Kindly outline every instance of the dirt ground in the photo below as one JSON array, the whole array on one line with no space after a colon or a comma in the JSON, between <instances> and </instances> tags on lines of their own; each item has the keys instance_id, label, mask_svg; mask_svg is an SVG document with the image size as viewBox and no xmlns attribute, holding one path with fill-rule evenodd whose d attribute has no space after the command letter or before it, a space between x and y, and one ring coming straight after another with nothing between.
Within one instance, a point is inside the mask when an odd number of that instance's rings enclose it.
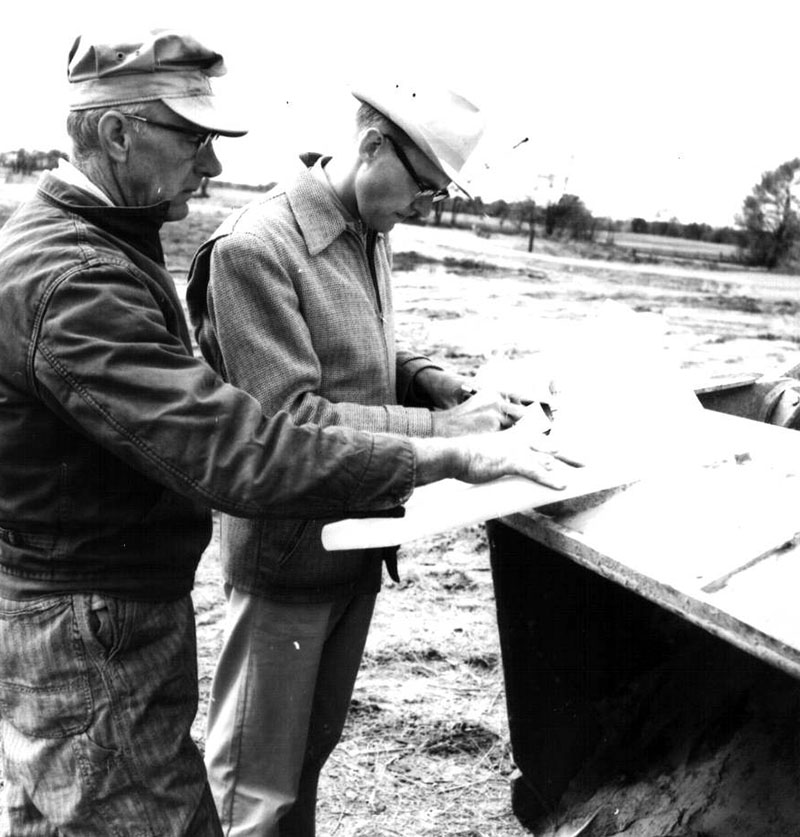
<instances>
[{"instance_id":1,"label":"dirt ground","mask_svg":"<svg viewBox=\"0 0 800 837\"><path fill-rule=\"evenodd\" d=\"M400 558L401 584L386 583L379 602L344 739L327 766L320 791L319 833L331 837L490 837L528 834L510 810L509 780L515 768L510 746L487 545L483 526L474 526L403 546ZM395 303L399 341L469 375L489 360L534 355L554 331L591 313L605 298L664 315L668 323L666 347L679 364L702 375L783 370L800 362L796 316L800 300L800 278L661 264L636 265L579 258L537 241L536 252L527 254L525 236L479 237L469 230L402 226L392 234L396 261ZM621 774L605 775L597 761L571 788L564 807L538 834L646 837L774 837L800 834L795 808L798 745L796 689L788 679L757 667L753 679L771 687L748 696L735 689L736 702L708 700L717 710L703 729L703 746L690 753L668 745L676 718L674 702L657 714L665 693L654 680L642 687L654 708L646 731L650 747ZM200 564L195 593L199 640L201 705L194 734L202 747L205 705L224 622L216 535ZM166 254L181 291L193 249L240 198L227 195L224 200L195 201L189 220L166 228ZM579 824L597 812L594 820L579 832Z\"/></svg>"}]
</instances>

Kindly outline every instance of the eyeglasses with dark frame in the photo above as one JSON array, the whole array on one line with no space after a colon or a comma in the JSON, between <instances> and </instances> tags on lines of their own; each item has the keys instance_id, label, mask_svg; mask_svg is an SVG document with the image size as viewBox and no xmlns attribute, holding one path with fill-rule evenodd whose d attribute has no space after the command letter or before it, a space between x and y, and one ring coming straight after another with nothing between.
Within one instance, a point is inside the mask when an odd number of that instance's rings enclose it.
<instances>
[{"instance_id":1,"label":"eyeglasses with dark frame","mask_svg":"<svg viewBox=\"0 0 800 837\"><path fill-rule=\"evenodd\" d=\"M397 157L419 190L415 196L414 201L424 198L429 198L435 203L446 199L450 197L449 189L435 188L421 181L407 157L397 142L389 135L383 134L394 150Z\"/></svg>"},{"instance_id":2,"label":"eyeglasses with dark frame","mask_svg":"<svg viewBox=\"0 0 800 837\"><path fill-rule=\"evenodd\" d=\"M128 118L145 123L189 137L193 142L195 146L195 152L198 153L202 150L208 148L221 134L211 131L198 131L171 124L161 122L150 118L128 113L122 113Z\"/></svg>"}]
</instances>

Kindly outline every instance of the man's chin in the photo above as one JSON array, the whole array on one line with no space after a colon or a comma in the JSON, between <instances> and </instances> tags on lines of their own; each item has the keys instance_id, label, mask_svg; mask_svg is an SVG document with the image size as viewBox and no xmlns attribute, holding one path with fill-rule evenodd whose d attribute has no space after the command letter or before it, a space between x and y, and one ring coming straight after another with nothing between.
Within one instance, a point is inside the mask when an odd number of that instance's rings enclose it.
<instances>
[{"instance_id":1,"label":"man's chin","mask_svg":"<svg viewBox=\"0 0 800 837\"><path fill-rule=\"evenodd\" d=\"M166 222L183 220L189 213L189 207L187 201L181 201L181 202L170 205L165 218Z\"/></svg>"},{"instance_id":2,"label":"man's chin","mask_svg":"<svg viewBox=\"0 0 800 837\"><path fill-rule=\"evenodd\" d=\"M386 216L375 220L375 224L371 227L377 231L377 232L386 233L390 232L403 218L398 215L393 215L391 216Z\"/></svg>"}]
</instances>

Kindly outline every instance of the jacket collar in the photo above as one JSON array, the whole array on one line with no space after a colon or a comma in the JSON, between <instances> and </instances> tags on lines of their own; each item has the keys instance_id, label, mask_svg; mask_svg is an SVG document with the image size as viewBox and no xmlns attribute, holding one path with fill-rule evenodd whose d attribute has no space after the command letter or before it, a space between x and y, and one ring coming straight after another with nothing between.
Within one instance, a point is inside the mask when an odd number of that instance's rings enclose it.
<instances>
[{"instance_id":1,"label":"jacket collar","mask_svg":"<svg viewBox=\"0 0 800 837\"><path fill-rule=\"evenodd\" d=\"M164 258L160 235L160 228L166 220L169 204L165 201L155 205L142 207L126 207L110 206L95 195L63 180L50 172L45 172L38 185L38 192L46 200L74 213L118 238L122 239L152 260L163 266Z\"/></svg>"},{"instance_id":2,"label":"jacket collar","mask_svg":"<svg viewBox=\"0 0 800 837\"><path fill-rule=\"evenodd\" d=\"M313 163L286 187L287 198L311 256L316 256L324 250L348 228L363 238L366 234L367 230L361 221L348 219L343 208L328 182L323 167L331 158L313 155L302 158L306 164Z\"/></svg>"}]
</instances>

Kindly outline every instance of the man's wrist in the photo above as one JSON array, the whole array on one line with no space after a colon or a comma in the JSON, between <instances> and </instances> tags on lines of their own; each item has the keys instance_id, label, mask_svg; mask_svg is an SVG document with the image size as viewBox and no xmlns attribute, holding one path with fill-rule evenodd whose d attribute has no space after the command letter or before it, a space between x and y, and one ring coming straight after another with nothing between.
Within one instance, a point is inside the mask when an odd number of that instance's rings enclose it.
<instances>
[{"instance_id":1,"label":"man's wrist","mask_svg":"<svg viewBox=\"0 0 800 837\"><path fill-rule=\"evenodd\" d=\"M443 370L439 367L430 364L420 368L415 372L411 381L410 389L412 396L419 401L425 400L429 394L429 387L425 382L425 378L434 375L442 373Z\"/></svg>"},{"instance_id":2,"label":"man's wrist","mask_svg":"<svg viewBox=\"0 0 800 837\"><path fill-rule=\"evenodd\" d=\"M466 452L463 445L444 439L411 439L416 459L416 486L423 485L447 478L458 478L460 474L464 473L466 465Z\"/></svg>"}]
</instances>

